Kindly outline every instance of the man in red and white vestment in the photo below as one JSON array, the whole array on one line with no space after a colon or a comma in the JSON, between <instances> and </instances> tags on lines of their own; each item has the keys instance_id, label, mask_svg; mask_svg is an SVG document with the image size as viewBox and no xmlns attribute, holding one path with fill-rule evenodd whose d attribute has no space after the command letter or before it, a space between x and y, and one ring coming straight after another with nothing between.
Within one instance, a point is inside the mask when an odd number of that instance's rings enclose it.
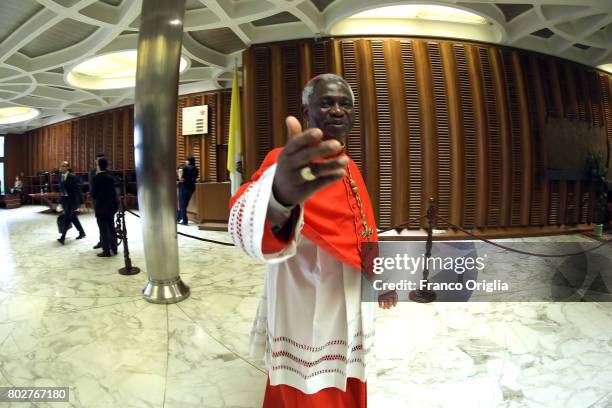
<instances>
[{"instance_id":1,"label":"man in red and white vestment","mask_svg":"<svg viewBox=\"0 0 612 408\"><path fill-rule=\"evenodd\" d=\"M348 83L341 76L326 74L314 78L305 86L302 97L303 112L310 128L303 131L297 118L287 117L288 141L285 147L271 150L249 183L244 184L232 198L229 228L234 243L249 256L268 262L263 292L251 336L251 352L256 356L265 357L269 376L264 399L264 408L299 407L366 407L366 370L372 368L371 357L374 335L375 306L361 300L361 262L360 243L377 240L373 209L364 182L357 166L345 153L344 146L354 121L354 96ZM379 298L379 306L386 308L396 305L393 297Z\"/></svg>"}]
</instances>

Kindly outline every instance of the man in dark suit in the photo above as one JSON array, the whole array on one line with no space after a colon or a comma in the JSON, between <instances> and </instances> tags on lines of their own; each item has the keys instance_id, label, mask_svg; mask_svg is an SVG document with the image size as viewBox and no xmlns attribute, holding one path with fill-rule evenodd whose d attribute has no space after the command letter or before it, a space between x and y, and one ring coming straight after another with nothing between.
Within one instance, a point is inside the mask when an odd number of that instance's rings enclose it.
<instances>
[{"instance_id":1,"label":"man in dark suit","mask_svg":"<svg viewBox=\"0 0 612 408\"><path fill-rule=\"evenodd\" d=\"M97 165L99 159L104 158L104 153L98 153L95 158L94 165L94 167L90 169L88 176L89 188L90 195L92 191L93 181L98 171ZM100 229L99 234L99 238L98 243L92 248L94 249L98 249L102 247L102 232ZM93 203L94 207L95 209L95 203Z\"/></svg>"},{"instance_id":2,"label":"man in dark suit","mask_svg":"<svg viewBox=\"0 0 612 408\"><path fill-rule=\"evenodd\" d=\"M68 162L64 161L61 166L61 179L60 190L62 194L61 202L64 212L64 220L61 237L57 239L62 245L64 244L66 233L71 223L75 226L79 233L79 236L75 239L83 239L86 235L75 212L83 202L79 180L70 170L70 166Z\"/></svg>"},{"instance_id":3,"label":"man in dark suit","mask_svg":"<svg viewBox=\"0 0 612 408\"><path fill-rule=\"evenodd\" d=\"M103 252L96 255L100 257L109 257L113 254L117 254L116 233L114 226L114 216L118 209L118 199L115 184L115 179L111 173L107 171L108 163L106 159L102 158L98 160L98 171L94 178L91 191L94 202L94 208L97 221L101 235L101 241Z\"/></svg>"},{"instance_id":4,"label":"man in dark suit","mask_svg":"<svg viewBox=\"0 0 612 408\"><path fill-rule=\"evenodd\" d=\"M185 164L179 170L179 209L177 213L177 221L184 225L188 225L187 207L191 197L195 190L195 185L198 178L199 172L198 168L195 165L195 159L193 156L189 156L185 162Z\"/></svg>"}]
</instances>

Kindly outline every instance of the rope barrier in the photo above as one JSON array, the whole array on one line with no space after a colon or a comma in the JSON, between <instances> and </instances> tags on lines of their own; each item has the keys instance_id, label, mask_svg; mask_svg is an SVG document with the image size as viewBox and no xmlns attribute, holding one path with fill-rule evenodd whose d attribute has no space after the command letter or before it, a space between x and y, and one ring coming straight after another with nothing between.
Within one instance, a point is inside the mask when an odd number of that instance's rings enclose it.
<instances>
[{"instance_id":1,"label":"rope barrier","mask_svg":"<svg viewBox=\"0 0 612 408\"><path fill-rule=\"evenodd\" d=\"M234 244L230 243L213 240L203 238L187 234L181 232L177 232L178 235L180 235L198 240L206 242L213 243L226 246L235 246Z\"/></svg>"},{"instance_id":2,"label":"rope barrier","mask_svg":"<svg viewBox=\"0 0 612 408\"><path fill-rule=\"evenodd\" d=\"M612 243L612 240L605 241L598 245L592 248L582 251L574 253L566 254L545 254L535 253L514 249L491 241L485 238L476 235L450 222L444 218L436 215L435 218L446 223L450 226L461 231L474 238L482 241L505 250L522 254L527 255L541 257L557 258L581 255L586 253L591 252L611 243Z\"/></svg>"},{"instance_id":3,"label":"rope barrier","mask_svg":"<svg viewBox=\"0 0 612 408\"><path fill-rule=\"evenodd\" d=\"M408 226L416 221L419 221L425 218L427 218L427 214L421 216L408 221L389 228L383 229L378 230L377 233L379 234L392 230L398 230L402 228L404 228Z\"/></svg>"},{"instance_id":4,"label":"rope barrier","mask_svg":"<svg viewBox=\"0 0 612 408\"><path fill-rule=\"evenodd\" d=\"M180 232L177 232L178 235L180 235L194 239L201 241L206 242L217 244L225 246L234 246L234 244L225 242L219 241L203 238ZM137 218L141 218L139 215L133 212L128 209L124 210Z\"/></svg>"}]
</instances>

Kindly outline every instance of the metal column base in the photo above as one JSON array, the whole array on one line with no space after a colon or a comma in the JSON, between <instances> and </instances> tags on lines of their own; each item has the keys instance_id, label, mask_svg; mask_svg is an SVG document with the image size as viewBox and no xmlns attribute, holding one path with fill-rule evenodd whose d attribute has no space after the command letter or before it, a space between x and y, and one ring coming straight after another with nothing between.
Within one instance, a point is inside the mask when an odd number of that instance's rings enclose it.
<instances>
[{"instance_id":1,"label":"metal column base","mask_svg":"<svg viewBox=\"0 0 612 408\"><path fill-rule=\"evenodd\" d=\"M190 293L190 289L179 277L177 280L169 282L155 281L149 280L146 287L143 290L143 296L145 300L151 303L166 304L177 303L189 297Z\"/></svg>"}]
</instances>

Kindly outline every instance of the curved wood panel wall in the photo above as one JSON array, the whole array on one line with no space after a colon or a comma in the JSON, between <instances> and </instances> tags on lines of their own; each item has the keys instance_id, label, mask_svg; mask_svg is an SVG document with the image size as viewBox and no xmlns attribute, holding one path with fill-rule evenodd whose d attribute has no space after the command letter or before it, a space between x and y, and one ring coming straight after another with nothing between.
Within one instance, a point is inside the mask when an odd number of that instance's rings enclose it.
<instances>
[{"instance_id":1,"label":"curved wood panel wall","mask_svg":"<svg viewBox=\"0 0 612 408\"><path fill-rule=\"evenodd\" d=\"M40 171L49 171L58 167L63 160L69 161L75 171L86 171L91 168L97 152L104 152L112 169L134 169L133 114L133 105L101 112L33 130L23 135L13 136L25 146L25 154L20 171L28 175L33 175ZM197 164L200 168L202 181L227 181L226 163L229 126L229 114L231 94L229 91L215 91L181 96L178 101L176 142L177 150L176 161L177 165L182 164L186 156L191 155L195 156ZM182 125L181 108L205 104L209 106L209 134L182 136L181 131Z\"/></svg>"},{"instance_id":2,"label":"curved wood panel wall","mask_svg":"<svg viewBox=\"0 0 612 408\"><path fill-rule=\"evenodd\" d=\"M300 115L300 91L309 77L326 72L340 73L352 86L356 100L356 122L348 140L348 153L361 169L376 208L379 227L391 226L423 214L429 197L435 197L441 215L453 223L469 228L495 228L574 224L590 222L591 204L586 184L581 181L551 180L547 178L542 130L548 117L554 116L589 122L594 126L605 127L608 140L612 143L611 77L598 71L553 57L493 45L445 40L402 38L342 38L318 41L306 40L252 46L244 52L245 167L249 176L255 171L269 150L285 143L284 117L288 114Z\"/></svg>"}]
</instances>

